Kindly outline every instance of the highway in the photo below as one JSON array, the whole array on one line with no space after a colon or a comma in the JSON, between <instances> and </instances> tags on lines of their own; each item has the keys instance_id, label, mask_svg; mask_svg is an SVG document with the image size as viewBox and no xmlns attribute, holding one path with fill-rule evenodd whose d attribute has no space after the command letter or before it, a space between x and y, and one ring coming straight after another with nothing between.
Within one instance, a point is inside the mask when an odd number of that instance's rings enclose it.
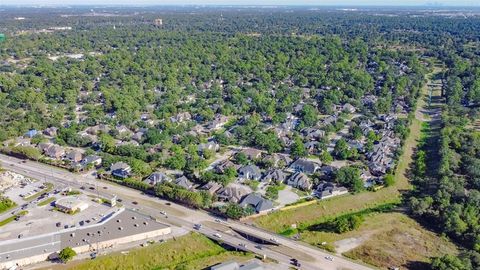
<instances>
[{"instance_id":1,"label":"highway","mask_svg":"<svg viewBox=\"0 0 480 270\"><path fill-rule=\"evenodd\" d=\"M368 270L372 268L353 262L342 257L331 254L301 242L279 236L273 233L235 221L224 221L218 222L218 218L209 213L199 210L195 210L155 197L143 194L139 191L109 182L96 179L92 176L75 174L59 168L32 161L23 162L19 159L0 154L0 161L3 168L36 179L74 188L98 186L94 192L86 188L83 192L106 197L110 197L115 194L122 200L122 204L127 208L160 219L160 222L184 228L192 231L194 224L204 224L198 232L218 241L227 243L232 246L252 252L275 260L285 266L290 265L290 258L298 258L301 264L301 269L316 270ZM258 244L250 241L228 229L228 227L247 232L253 236L265 239L276 239L283 249L279 249L264 244L262 249L257 248ZM222 238L214 237L216 233L220 234ZM164 211L167 215L162 215L159 211ZM334 260L326 260L329 255ZM220 226L211 226L216 223Z\"/></svg>"}]
</instances>

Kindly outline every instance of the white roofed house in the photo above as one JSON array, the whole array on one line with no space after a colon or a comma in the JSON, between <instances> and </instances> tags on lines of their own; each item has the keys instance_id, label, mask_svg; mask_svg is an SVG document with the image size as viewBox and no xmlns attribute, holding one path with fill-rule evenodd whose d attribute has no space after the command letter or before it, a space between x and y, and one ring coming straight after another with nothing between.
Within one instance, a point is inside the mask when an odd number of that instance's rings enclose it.
<instances>
[{"instance_id":1,"label":"white roofed house","mask_svg":"<svg viewBox=\"0 0 480 270\"><path fill-rule=\"evenodd\" d=\"M92 155L89 155L84 158L81 162L83 166L88 166L86 165L93 164L94 166L98 166L101 165L102 161L102 158L100 156Z\"/></svg>"},{"instance_id":2,"label":"white roofed house","mask_svg":"<svg viewBox=\"0 0 480 270\"><path fill-rule=\"evenodd\" d=\"M307 175L301 172L297 172L293 174L288 178L287 183L290 186L306 191L311 190L312 186L312 182L311 181Z\"/></svg>"}]
</instances>

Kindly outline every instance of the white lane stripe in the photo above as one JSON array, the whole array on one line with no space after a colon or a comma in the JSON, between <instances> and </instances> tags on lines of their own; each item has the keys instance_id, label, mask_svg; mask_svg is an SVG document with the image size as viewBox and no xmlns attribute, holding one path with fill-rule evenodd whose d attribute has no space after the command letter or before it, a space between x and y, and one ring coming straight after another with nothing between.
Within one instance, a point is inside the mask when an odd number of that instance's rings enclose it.
<instances>
[{"instance_id":1,"label":"white lane stripe","mask_svg":"<svg viewBox=\"0 0 480 270\"><path fill-rule=\"evenodd\" d=\"M52 246L61 242L59 241L54 241L56 242L52 242L45 244L43 244L35 246L28 247L14 250L1 253L0 254L0 255L23 251L40 247L47 246Z\"/></svg>"}]
</instances>

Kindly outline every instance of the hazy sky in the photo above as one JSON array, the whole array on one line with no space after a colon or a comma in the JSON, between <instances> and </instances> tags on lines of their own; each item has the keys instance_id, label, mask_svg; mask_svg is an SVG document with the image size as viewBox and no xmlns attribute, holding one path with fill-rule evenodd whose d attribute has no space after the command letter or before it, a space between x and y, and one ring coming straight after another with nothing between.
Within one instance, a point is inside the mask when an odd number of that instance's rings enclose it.
<instances>
[{"instance_id":1,"label":"hazy sky","mask_svg":"<svg viewBox=\"0 0 480 270\"><path fill-rule=\"evenodd\" d=\"M172 5L176 4L181 5L204 5L202 4L211 5L348 5L352 6L356 5L360 5L401 6L412 6L430 4L434 3L449 6L480 6L480 0L262 0L177 0L0 0L0 5L116 5Z\"/></svg>"}]
</instances>

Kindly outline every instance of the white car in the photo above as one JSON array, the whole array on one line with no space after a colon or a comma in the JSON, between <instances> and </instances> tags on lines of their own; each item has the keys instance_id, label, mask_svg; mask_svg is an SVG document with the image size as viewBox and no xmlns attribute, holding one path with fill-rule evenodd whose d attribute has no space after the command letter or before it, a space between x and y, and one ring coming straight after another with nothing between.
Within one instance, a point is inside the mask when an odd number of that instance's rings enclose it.
<instances>
[{"instance_id":1,"label":"white car","mask_svg":"<svg viewBox=\"0 0 480 270\"><path fill-rule=\"evenodd\" d=\"M241 243L238 245L244 248L247 248L247 245L244 243Z\"/></svg>"},{"instance_id":2,"label":"white car","mask_svg":"<svg viewBox=\"0 0 480 270\"><path fill-rule=\"evenodd\" d=\"M212 235L218 238L222 238L221 234L217 233L215 233Z\"/></svg>"},{"instance_id":3,"label":"white car","mask_svg":"<svg viewBox=\"0 0 480 270\"><path fill-rule=\"evenodd\" d=\"M331 261L333 261L335 259L331 256L326 256L325 259Z\"/></svg>"}]
</instances>

